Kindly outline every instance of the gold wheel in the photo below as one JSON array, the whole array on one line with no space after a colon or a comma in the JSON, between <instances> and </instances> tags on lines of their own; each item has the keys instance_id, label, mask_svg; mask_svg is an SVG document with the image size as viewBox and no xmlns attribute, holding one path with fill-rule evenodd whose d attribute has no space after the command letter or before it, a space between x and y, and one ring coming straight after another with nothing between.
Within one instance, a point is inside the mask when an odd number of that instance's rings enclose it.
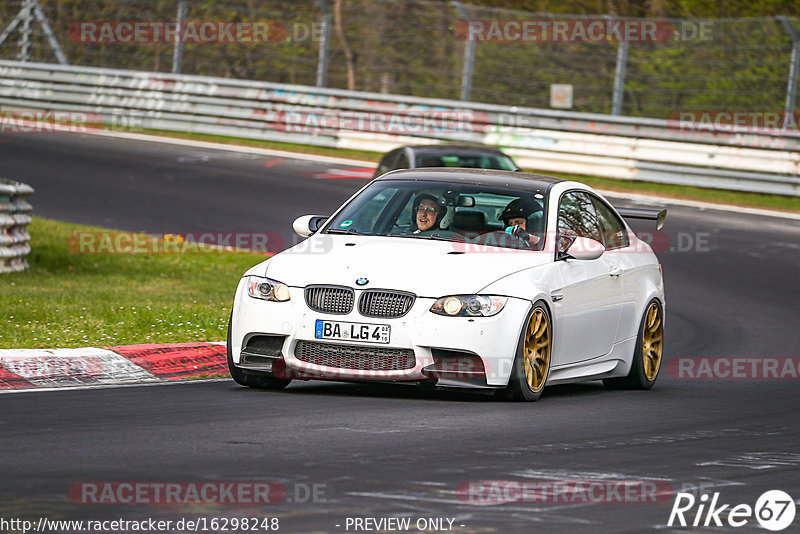
<instances>
[{"instance_id":1,"label":"gold wheel","mask_svg":"<svg viewBox=\"0 0 800 534\"><path fill-rule=\"evenodd\" d=\"M655 379L659 371L662 358L663 346L663 323L661 311L656 301L651 303L646 314L642 338L642 359L643 369L646 379L651 382Z\"/></svg>"},{"instance_id":2,"label":"gold wheel","mask_svg":"<svg viewBox=\"0 0 800 534\"><path fill-rule=\"evenodd\" d=\"M537 308L532 315L527 326L524 347L524 371L527 385L531 392L538 393L544 386L550 366L551 344L551 335L549 322L546 312L541 308Z\"/></svg>"}]
</instances>

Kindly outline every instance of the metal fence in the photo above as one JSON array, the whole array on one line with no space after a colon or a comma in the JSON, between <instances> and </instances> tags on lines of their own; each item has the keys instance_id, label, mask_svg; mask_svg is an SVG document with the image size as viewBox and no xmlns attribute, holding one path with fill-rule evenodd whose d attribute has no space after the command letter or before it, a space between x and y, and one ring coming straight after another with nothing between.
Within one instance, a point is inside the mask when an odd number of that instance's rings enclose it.
<instances>
[{"instance_id":1,"label":"metal fence","mask_svg":"<svg viewBox=\"0 0 800 534\"><path fill-rule=\"evenodd\" d=\"M794 132L738 133L727 129L686 131L668 121L526 108L511 110L506 106L361 92L188 75L0 61L0 130L37 133L70 132L82 133L97 128L126 130L132 127L211 134L382 152L403 144L443 141L470 141L503 147L522 167L539 170L800 196L800 134Z\"/></svg>"},{"instance_id":2,"label":"metal fence","mask_svg":"<svg viewBox=\"0 0 800 534\"><path fill-rule=\"evenodd\" d=\"M0 34L0 58L28 61L180 73L337 88L431 98L457 99L511 106L550 108L552 84L572 86L572 111L666 118L678 110L794 110L800 64L799 18L700 20L656 20L659 31L657 39L606 39L583 41L579 38L526 40L488 32L475 36L468 33L469 23L500 22L503 30L516 23L592 23L602 18L541 14L473 6L465 3L410 0L128 0L97 2L78 0L7 0L0 5L0 24L7 30ZM268 42L231 42L221 39L198 42L171 43L148 38L129 40L94 38L101 35L81 32L81 22L109 22L114 29L122 22L184 21L265 22L270 27Z\"/></svg>"}]
</instances>

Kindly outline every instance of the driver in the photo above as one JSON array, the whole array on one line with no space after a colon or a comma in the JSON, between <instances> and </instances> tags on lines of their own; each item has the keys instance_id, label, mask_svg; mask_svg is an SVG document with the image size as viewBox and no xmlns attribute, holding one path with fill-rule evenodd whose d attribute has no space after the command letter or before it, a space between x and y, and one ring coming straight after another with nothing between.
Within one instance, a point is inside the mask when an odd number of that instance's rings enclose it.
<instances>
[{"instance_id":1,"label":"driver","mask_svg":"<svg viewBox=\"0 0 800 534\"><path fill-rule=\"evenodd\" d=\"M536 212L541 211L541 207L536 203L519 198L510 202L498 218L504 222L505 232L516 237L521 240L526 242L533 247L539 243L541 237L527 232L527 221L529 216Z\"/></svg>"},{"instance_id":2,"label":"driver","mask_svg":"<svg viewBox=\"0 0 800 534\"><path fill-rule=\"evenodd\" d=\"M439 228L439 224L447 208L441 204L437 198L431 195L425 194L420 194L415 199L412 207L414 216L413 221L416 228L412 233L417 234L435 230Z\"/></svg>"}]
</instances>

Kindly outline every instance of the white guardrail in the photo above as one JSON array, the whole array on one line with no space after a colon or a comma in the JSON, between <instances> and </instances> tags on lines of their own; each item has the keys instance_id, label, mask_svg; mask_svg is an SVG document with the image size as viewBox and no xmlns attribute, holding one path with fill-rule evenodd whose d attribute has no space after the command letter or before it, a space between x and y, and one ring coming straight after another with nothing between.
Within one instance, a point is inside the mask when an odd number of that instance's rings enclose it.
<instances>
[{"instance_id":1,"label":"white guardrail","mask_svg":"<svg viewBox=\"0 0 800 534\"><path fill-rule=\"evenodd\" d=\"M47 110L57 112L86 112L107 130L131 127L210 134L353 149L385 151L403 144L451 141L484 143L501 147L523 167L536 170L800 196L800 133L789 131L756 133L731 131L725 128L683 129L665 120L649 119L493 105L231 79L74 66L0 61L0 107L5 114L13 110ZM16 126L5 119L0 124L0 133Z\"/></svg>"},{"instance_id":2,"label":"white guardrail","mask_svg":"<svg viewBox=\"0 0 800 534\"><path fill-rule=\"evenodd\" d=\"M30 214L32 207L27 201L27 197L35 191L28 185L0 177L0 274L25 270L28 266L25 256L30 252L30 236L25 227L32 221Z\"/></svg>"}]
</instances>

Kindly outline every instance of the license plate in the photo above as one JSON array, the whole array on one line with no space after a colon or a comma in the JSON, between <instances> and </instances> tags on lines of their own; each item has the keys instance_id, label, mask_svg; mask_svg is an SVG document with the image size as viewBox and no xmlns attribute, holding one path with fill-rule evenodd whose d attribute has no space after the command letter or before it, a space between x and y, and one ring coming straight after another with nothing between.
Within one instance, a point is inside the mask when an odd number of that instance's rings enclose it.
<instances>
[{"instance_id":1,"label":"license plate","mask_svg":"<svg viewBox=\"0 0 800 534\"><path fill-rule=\"evenodd\" d=\"M342 322L322 320L316 320L315 327L315 338L319 339L348 340L363 342L388 344L390 339L390 325Z\"/></svg>"}]
</instances>

